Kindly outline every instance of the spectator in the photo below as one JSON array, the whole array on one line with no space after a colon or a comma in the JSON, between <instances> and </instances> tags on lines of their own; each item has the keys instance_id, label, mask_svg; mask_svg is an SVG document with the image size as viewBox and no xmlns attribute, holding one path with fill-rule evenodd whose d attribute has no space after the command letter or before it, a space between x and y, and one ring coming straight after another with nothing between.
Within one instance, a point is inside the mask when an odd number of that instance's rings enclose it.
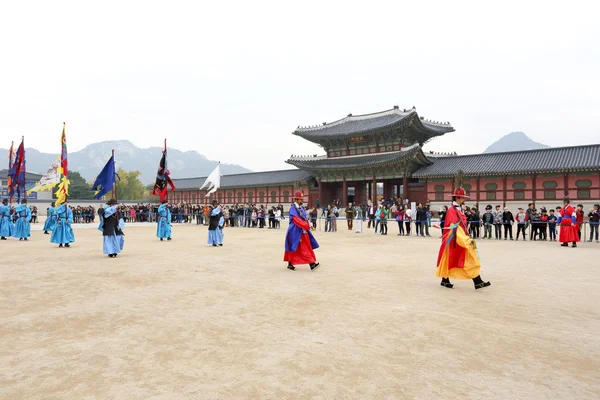
<instances>
[{"instance_id":1,"label":"spectator","mask_svg":"<svg viewBox=\"0 0 600 400\"><path fill-rule=\"evenodd\" d=\"M516 240L518 241L519 239L519 234L522 233L522 237L525 242L526 240L526 229L528 221L527 213L521 208L517 209L519 210L516 216L517 228Z\"/></svg>"},{"instance_id":2,"label":"spectator","mask_svg":"<svg viewBox=\"0 0 600 400\"><path fill-rule=\"evenodd\" d=\"M503 213L501 210L501 206L497 205L495 209L496 210L492 212L493 216L494 230L494 236L496 240L501 240L502 238Z\"/></svg>"},{"instance_id":3,"label":"spectator","mask_svg":"<svg viewBox=\"0 0 600 400\"><path fill-rule=\"evenodd\" d=\"M349 203L347 208L346 208L345 212L347 223L348 230L352 230L353 226L353 220L355 216L355 212L351 202Z\"/></svg>"},{"instance_id":4,"label":"spectator","mask_svg":"<svg viewBox=\"0 0 600 400\"><path fill-rule=\"evenodd\" d=\"M494 218L492 212L491 213L492 207L493 206L489 205L487 207L486 205L484 216L483 214L482 218L484 229L484 235L483 239L492 239L492 231L491 229L494 222Z\"/></svg>"},{"instance_id":5,"label":"spectator","mask_svg":"<svg viewBox=\"0 0 600 400\"><path fill-rule=\"evenodd\" d=\"M590 237L588 242L592 242L594 239L594 233L595 235L595 239L596 243L599 243L599 235L600 213L600 205L595 203L592 210L588 214L590 229Z\"/></svg>"},{"instance_id":6,"label":"spectator","mask_svg":"<svg viewBox=\"0 0 600 400\"><path fill-rule=\"evenodd\" d=\"M504 240L507 240L510 234L510 239L512 242L513 238L513 231L514 217L512 213L506 206L502 215L502 220L504 227Z\"/></svg>"}]
</instances>

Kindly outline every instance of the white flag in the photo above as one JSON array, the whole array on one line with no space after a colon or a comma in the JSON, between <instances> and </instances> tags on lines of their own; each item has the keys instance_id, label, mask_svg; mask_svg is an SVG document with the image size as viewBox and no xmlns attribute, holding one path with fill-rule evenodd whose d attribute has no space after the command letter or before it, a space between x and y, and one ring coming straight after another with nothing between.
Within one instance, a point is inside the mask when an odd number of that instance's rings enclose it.
<instances>
[{"instance_id":1,"label":"white flag","mask_svg":"<svg viewBox=\"0 0 600 400\"><path fill-rule=\"evenodd\" d=\"M199 189L201 190L206 187L209 190L206 196L207 197L212 193L216 192L220 187L220 180L221 176L220 169L220 161L217 166L206 179L203 185Z\"/></svg>"},{"instance_id":2,"label":"white flag","mask_svg":"<svg viewBox=\"0 0 600 400\"><path fill-rule=\"evenodd\" d=\"M52 164L47 171L32 189L28 190L27 193L44 191L52 189L55 186L60 182L60 174L58 171L60 164L60 159L56 159Z\"/></svg>"}]
</instances>

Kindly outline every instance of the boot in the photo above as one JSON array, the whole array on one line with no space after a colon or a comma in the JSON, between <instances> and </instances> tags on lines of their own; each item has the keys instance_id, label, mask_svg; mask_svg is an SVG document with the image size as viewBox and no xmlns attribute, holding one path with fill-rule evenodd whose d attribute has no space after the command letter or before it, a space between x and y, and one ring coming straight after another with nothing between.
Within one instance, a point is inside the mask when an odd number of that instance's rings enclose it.
<instances>
[{"instance_id":1,"label":"boot","mask_svg":"<svg viewBox=\"0 0 600 400\"><path fill-rule=\"evenodd\" d=\"M450 283L449 278L442 278L440 285L449 288L453 288L454 285Z\"/></svg>"},{"instance_id":2,"label":"boot","mask_svg":"<svg viewBox=\"0 0 600 400\"><path fill-rule=\"evenodd\" d=\"M294 269L295 271L295 267L290 263L288 263L287 268L293 271Z\"/></svg>"},{"instance_id":3,"label":"boot","mask_svg":"<svg viewBox=\"0 0 600 400\"><path fill-rule=\"evenodd\" d=\"M476 290L479 289L490 286L492 284L489 282L484 282L479 275L475 278L473 278L474 285Z\"/></svg>"},{"instance_id":4,"label":"boot","mask_svg":"<svg viewBox=\"0 0 600 400\"><path fill-rule=\"evenodd\" d=\"M568 247L568 243L564 242L566 243L561 244L561 247Z\"/></svg>"},{"instance_id":5,"label":"boot","mask_svg":"<svg viewBox=\"0 0 600 400\"><path fill-rule=\"evenodd\" d=\"M316 269L319 268L320 264L321 263L316 262L318 263L311 263L310 266L311 271Z\"/></svg>"}]
</instances>

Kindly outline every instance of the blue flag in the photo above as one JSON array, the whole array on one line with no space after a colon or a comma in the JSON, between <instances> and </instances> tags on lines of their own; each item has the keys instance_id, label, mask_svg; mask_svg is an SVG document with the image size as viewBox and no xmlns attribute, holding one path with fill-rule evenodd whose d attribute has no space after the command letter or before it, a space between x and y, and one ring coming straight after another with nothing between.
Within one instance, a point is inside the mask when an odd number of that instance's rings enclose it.
<instances>
[{"instance_id":1,"label":"blue flag","mask_svg":"<svg viewBox=\"0 0 600 400\"><path fill-rule=\"evenodd\" d=\"M99 199L107 193L114 189L113 188L115 183L116 175L114 159L114 152L100 173L97 177L93 185L92 189L96 190L95 197L97 199Z\"/></svg>"}]
</instances>

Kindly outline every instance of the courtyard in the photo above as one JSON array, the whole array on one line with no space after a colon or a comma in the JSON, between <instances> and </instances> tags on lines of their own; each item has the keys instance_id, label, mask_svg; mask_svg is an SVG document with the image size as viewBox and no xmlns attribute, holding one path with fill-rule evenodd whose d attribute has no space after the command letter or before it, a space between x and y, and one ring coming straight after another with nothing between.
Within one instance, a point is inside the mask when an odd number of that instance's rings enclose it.
<instances>
[{"instance_id":1,"label":"courtyard","mask_svg":"<svg viewBox=\"0 0 600 400\"><path fill-rule=\"evenodd\" d=\"M337 233L314 233L321 246L316 252L322 267L312 273L306 265L289 272L282 261L285 230L226 228L223 248L206 246L206 226L174 225L173 242L158 242L154 225L127 226L125 250L114 260L102 255L102 235L95 229L75 228L76 241L71 249L58 249L37 229L29 242L1 242L2 260L0 267L0 399L175 399L179 398L202 399L431 399L478 398L511 399L596 399L600 397L600 302L599 245L583 244L577 249L559 247L557 243L537 242L478 241L483 276L493 286L476 292L471 281L455 281L455 289L442 288L434 273L439 245L439 231L433 230L435 238L397 237L391 223L389 236L347 232L340 222Z\"/></svg>"}]
</instances>

